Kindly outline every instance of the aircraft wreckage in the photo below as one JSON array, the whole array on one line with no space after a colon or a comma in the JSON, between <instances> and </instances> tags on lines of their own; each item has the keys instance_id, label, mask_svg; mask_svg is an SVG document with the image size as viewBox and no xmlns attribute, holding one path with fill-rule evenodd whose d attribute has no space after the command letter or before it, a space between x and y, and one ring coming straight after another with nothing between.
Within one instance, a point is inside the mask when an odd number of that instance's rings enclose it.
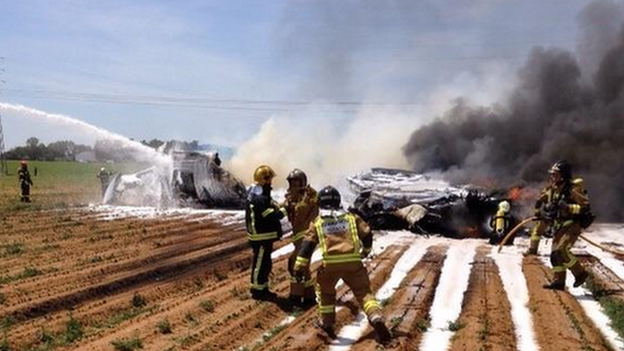
<instances>
[{"instance_id":1,"label":"aircraft wreckage","mask_svg":"<svg viewBox=\"0 0 624 351\"><path fill-rule=\"evenodd\" d=\"M397 230L408 230L420 234L441 234L448 237L459 238L490 238L490 243L497 243L501 238L494 233L489 222L496 212L500 202L506 200L512 203L514 199L508 196L508 191L493 191L473 186L455 187L444 181L410 171L381 168L374 168L369 172L359 174L346 178L356 197L349 210L361 216L374 229ZM515 225L516 220L514 214L516 210L512 210L511 225Z\"/></svg>"},{"instance_id":2,"label":"aircraft wreckage","mask_svg":"<svg viewBox=\"0 0 624 351\"><path fill-rule=\"evenodd\" d=\"M170 155L172 159L172 167L151 167L136 173L123 175L119 174L114 175L105 193L103 200L104 204L136 206L212 208L243 209L246 192L243 182L223 168L217 154L182 151L172 151Z\"/></svg>"}]
</instances>

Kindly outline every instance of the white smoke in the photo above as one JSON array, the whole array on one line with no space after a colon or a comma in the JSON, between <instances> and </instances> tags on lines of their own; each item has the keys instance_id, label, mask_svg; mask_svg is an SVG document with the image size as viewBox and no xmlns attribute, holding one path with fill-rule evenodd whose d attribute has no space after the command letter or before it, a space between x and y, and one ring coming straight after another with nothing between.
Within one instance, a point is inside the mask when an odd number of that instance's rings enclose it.
<instances>
[{"instance_id":1,"label":"white smoke","mask_svg":"<svg viewBox=\"0 0 624 351\"><path fill-rule=\"evenodd\" d=\"M486 66L476 74L462 72L448 83L433 89L427 98L413 105L368 105L362 108L349 120L329 117L322 107L312 105L290 116L276 116L268 119L254 136L238 147L233 157L226 166L247 183L251 182L254 169L263 163L271 166L278 173L277 186L284 186L287 174L296 167L304 170L313 185L320 186L340 183L345 176L364 171L372 167L409 168L409 164L402 150L413 129L431 121L435 116L439 116L453 105L457 96L462 96L465 101L479 104L492 103L508 93L515 81L508 78L508 65L494 63Z\"/></svg>"}]
</instances>

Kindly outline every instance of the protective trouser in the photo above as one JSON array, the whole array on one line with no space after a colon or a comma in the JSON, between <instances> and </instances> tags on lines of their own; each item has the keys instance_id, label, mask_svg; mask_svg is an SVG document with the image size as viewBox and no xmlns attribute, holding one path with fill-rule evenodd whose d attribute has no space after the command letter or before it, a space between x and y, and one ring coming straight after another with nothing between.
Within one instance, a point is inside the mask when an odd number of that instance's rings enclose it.
<instances>
[{"instance_id":1,"label":"protective trouser","mask_svg":"<svg viewBox=\"0 0 624 351\"><path fill-rule=\"evenodd\" d=\"M309 267L305 268L304 278L303 281L298 281L295 276L294 269L295 264L297 256L301 248L303 242L303 238L298 239L300 240L293 241L295 248L291 254L288 261L288 270L290 274L291 278L290 291L290 295L296 297L302 297L307 299L311 299L315 298L315 292L314 281L311 275Z\"/></svg>"},{"instance_id":2,"label":"protective trouser","mask_svg":"<svg viewBox=\"0 0 624 351\"><path fill-rule=\"evenodd\" d=\"M22 184L21 187L21 201L24 202L30 202L30 185L28 184Z\"/></svg>"},{"instance_id":3,"label":"protective trouser","mask_svg":"<svg viewBox=\"0 0 624 351\"><path fill-rule=\"evenodd\" d=\"M317 273L317 294L318 308L321 318L324 327L334 327L335 319L336 285L340 278L351 290L370 321L374 319L381 318L381 307L373 295L370 288L370 282L367 271L361 262L350 262L352 263L330 264L320 267Z\"/></svg>"},{"instance_id":4,"label":"protective trouser","mask_svg":"<svg viewBox=\"0 0 624 351\"><path fill-rule=\"evenodd\" d=\"M273 241L267 241L260 241L250 242L253 252L253 257L251 273L251 284L250 288L252 292L257 291L268 290L268 284L269 278L272 268L272 264L271 255L273 247Z\"/></svg>"},{"instance_id":5,"label":"protective trouser","mask_svg":"<svg viewBox=\"0 0 624 351\"><path fill-rule=\"evenodd\" d=\"M570 251L570 250L581 234L581 228L579 224L574 222L563 226L555 232L553 240L550 258L554 275L557 282L565 282L565 277L566 269L569 269L577 279L586 274L584 268L575 256Z\"/></svg>"}]
</instances>

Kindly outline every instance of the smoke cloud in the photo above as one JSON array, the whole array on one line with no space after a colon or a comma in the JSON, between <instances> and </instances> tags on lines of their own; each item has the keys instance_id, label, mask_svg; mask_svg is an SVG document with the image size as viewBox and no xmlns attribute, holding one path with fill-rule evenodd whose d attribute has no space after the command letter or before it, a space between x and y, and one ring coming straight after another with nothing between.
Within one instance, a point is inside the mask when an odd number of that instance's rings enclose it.
<instances>
[{"instance_id":1,"label":"smoke cloud","mask_svg":"<svg viewBox=\"0 0 624 351\"><path fill-rule=\"evenodd\" d=\"M518 71L518 84L509 96L498 104L486 106L474 106L461 100L441 117L414 132L403 150L412 168L420 172L443 171L450 181L494 184L507 187L515 183L536 184L546 180L546 169L558 159L568 159L573 165L574 173L584 179L595 212L601 220L624 220L624 185L620 180L624 171L624 18L623 5L602 1L593 3L580 14L581 36L578 54L555 48L534 48L525 64Z\"/></svg>"},{"instance_id":2,"label":"smoke cloud","mask_svg":"<svg viewBox=\"0 0 624 351\"><path fill-rule=\"evenodd\" d=\"M420 1L394 0L390 1L362 0L322 1L288 3L275 34L277 61L282 65L297 67L295 99L309 101L309 106L288 114L277 115L265 122L254 136L240 146L227 167L248 183L255 168L261 164L268 164L276 170L280 185L284 185L287 174L295 167L305 171L314 186L335 184L348 175L374 167L408 168L409 164L401 149L413 130L450 107L455 96L464 95L474 101L488 103L497 99L507 88L507 65L494 62L485 63L469 71L442 72L435 77L445 81L443 85L424 80L426 65L412 58L436 55L440 38L422 28L445 26L472 18L484 9L484 1L469 2L469 12L458 0ZM351 111L344 112L342 106L327 105L328 101L354 101L385 102L381 104L348 105ZM468 42L473 39L467 33L467 37L457 36L455 40ZM400 102L418 101L409 106Z\"/></svg>"}]
</instances>

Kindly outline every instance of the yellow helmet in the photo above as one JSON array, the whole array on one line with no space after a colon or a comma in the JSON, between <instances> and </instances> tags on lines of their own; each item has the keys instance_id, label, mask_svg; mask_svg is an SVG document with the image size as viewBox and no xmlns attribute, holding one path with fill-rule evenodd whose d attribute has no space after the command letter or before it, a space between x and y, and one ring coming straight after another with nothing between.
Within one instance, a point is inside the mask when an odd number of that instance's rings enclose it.
<instances>
[{"instance_id":1,"label":"yellow helmet","mask_svg":"<svg viewBox=\"0 0 624 351\"><path fill-rule=\"evenodd\" d=\"M275 177L276 175L275 171L270 167L266 165L261 165L255 170L254 175L254 182L259 185L265 185L271 181L271 179Z\"/></svg>"}]
</instances>

